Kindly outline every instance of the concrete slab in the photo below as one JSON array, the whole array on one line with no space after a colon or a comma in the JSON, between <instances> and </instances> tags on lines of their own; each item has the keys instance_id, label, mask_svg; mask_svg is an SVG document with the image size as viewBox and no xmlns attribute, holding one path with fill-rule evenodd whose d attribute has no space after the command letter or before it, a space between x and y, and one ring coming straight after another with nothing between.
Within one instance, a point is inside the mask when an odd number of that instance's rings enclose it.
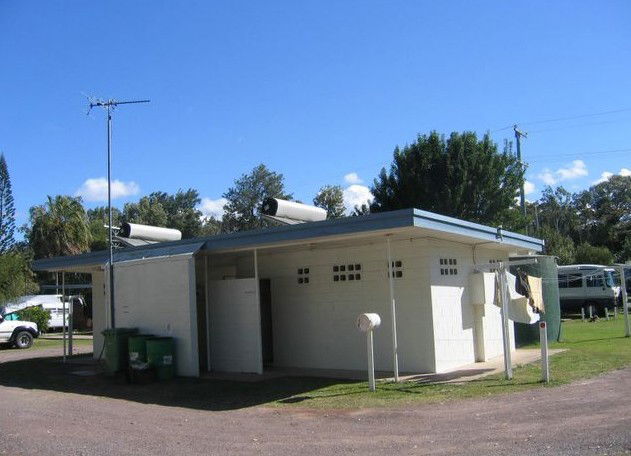
<instances>
[{"instance_id":1,"label":"concrete slab","mask_svg":"<svg viewBox=\"0 0 631 456\"><path fill-rule=\"evenodd\" d=\"M266 369L262 375L246 373L208 373L202 374L202 378L246 382L256 382L285 377L311 377L330 378L344 380L367 380L367 371L322 369L286 368L273 368ZM425 383L457 383L475 380L490 375L504 372L503 355L487 361L474 363L441 373L402 373L399 378L403 381L409 381ZM541 357L540 349L518 349L512 352L513 367L529 364L539 361ZM378 371L374 374L379 381L393 381L392 372ZM550 356L563 352L563 349L549 350Z\"/></svg>"}]
</instances>

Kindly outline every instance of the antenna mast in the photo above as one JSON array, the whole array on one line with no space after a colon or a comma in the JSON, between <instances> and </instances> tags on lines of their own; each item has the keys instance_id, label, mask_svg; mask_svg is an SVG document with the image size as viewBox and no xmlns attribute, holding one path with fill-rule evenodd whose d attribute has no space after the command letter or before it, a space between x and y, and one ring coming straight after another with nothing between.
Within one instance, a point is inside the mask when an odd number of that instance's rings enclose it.
<instances>
[{"instance_id":1,"label":"antenna mast","mask_svg":"<svg viewBox=\"0 0 631 456\"><path fill-rule=\"evenodd\" d=\"M119 105L129 104L150 103L148 99L142 100L120 101L112 99L106 100L94 99L96 100L89 99L88 115L92 108L101 107L105 109L107 113L107 170L108 188L107 192L108 196L108 215L109 219L108 234L109 262L109 272L110 308L111 328L115 329L115 296L114 273L113 242L113 222L111 198L111 176L112 154L111 148L112 138L112 111Z\"/></svg>"}]
</instances>

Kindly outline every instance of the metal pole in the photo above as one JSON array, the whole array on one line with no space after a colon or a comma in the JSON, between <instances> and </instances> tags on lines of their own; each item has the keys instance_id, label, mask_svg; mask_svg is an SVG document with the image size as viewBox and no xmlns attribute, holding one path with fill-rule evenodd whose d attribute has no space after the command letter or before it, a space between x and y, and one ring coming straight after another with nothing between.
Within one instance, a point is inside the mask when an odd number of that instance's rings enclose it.
<instances>
[{"instance_id":1,"label":"metal pole","mask_svg":"<svg viewBox=\"0 0 631 456\"><path fill-rule=\"evenodd\" d=\"M67 353L66 339L67 319L66 305L65 296L65 274L62 270L62 302L63 314L62 318L63 344L63 361L65 364Z\"/></svg>"},{"instance_id":2,"label":"metal pole","mask_svg":"<svg viewBox=\"0 0 631 456\"><path fill-rule=\"evenodd\" d=\"M255 291L256 307L258 311L258 320L259 322L257 326L258 334L259 345L258 356L259 360L257 371L258 374L263 374L263 355L261 322L260 301L260 286L258 268L258 254L257 249L254 249L253 252L255 287Z\"/></svg>"},{"instance_id":3,"label":"metal pole","mask_svg":"<svg viewBox=\"0 0 631 456\"><path fill-rule=\"evenodd\" d=\"M631 337L631 328L629 319L628 304L628 299L626 287L626 280L625 276L624 265L618 265L619 271L620 271L621 285L622 302L625 327L625 337Z\"/></svg>"},{"instance_id":4,"label":"metal pole","mask_svg":"<svg viewBox=\"0 0 631 456\"><path fill-rule=\"evenodd\" d=\"M521 144L520 139L523 134L517 127L517 125L514 125L514 131L516 140L517 156L520 165L522 164L521 149ZM522 179L520 190L520 204L523 214L526 215L525 196L525 179Z\"/></svg>"},{"instance_id":5,"label":"metal pole","mask_svg":"<svg viewBox=\"0 0 631 456\"><path fill-rule=\"evenodd\" d=\"M68 324L69 328L68 333L68 353L71 358L73 354L73 329L74 331L73 324L73 308L72 295L68 296L69 310L68 314L69 318L69 322Z\"/></svg>"},{"instance_id":6,"label":"metal pole","mask_svg":"<svg viewBox=\"0 0 631 456\"><path fill-rule=\"evenodd\" d=\"M111 150L112 126L111 105L107 104L107 166L108 188L107 192L108 196L108 211L109 223L108 232L109 254L109 270L110 308L111 328L115 329L115 295L114 272L113 245L113 220L111 198L111 177L112 155Z\"/></svg>"},{"instance_id":7,"label":"metal pole","mask_svg":"<svg viewBox=\"0 0 631 456\"><path fill-rule=\"evenodd\" d=\"M397 335L396 312L396 304L394 295L393 272L390 239L388 236L387 239L388 273L391 310L392 332L393 360L393 369L395 382L399 382L398 353Z\"/></svg>"},{"instance_id":8,"label":"metal pole","mask_svg":"<svg viewBox=\"0 0 631 456\"><path fill-rule=\"evenodd\" d=\"M541 357L542 369L542 381L548 384L550 380L549 365L548 346L547 333L546 322L542 320L539 324L540 332Z\"/></svg>"},{"instance_id":9,"label":"metal pole","mask_svg":"<svg viewBox=\"0 0 631 456\"><path fill-rule=\"evenodd\" d=\"M205 297L206 319L206 329L207 369L209 372L211 369L211 365L210 342L210 320L209 297L209 288L208 265L208 258L207 254L204 258L205 261L204 266L205 281L204 279L205 287Z\"/></svg>"},{"instance_id":10,"label":"metal pole","mask_svg":"<svg viewBox=\"0 0 631 456\"><path fill-rule=\"evenodd\" d=\"M510 347L510 339L508 321L508 307L509 295L508 286L506 278L506 267L504 262L501 262L499 270L500 278L500 283L502 306L501 310L502 328L503 348L505 372L505 379L510 380L513 378L511 352Z\"/></svg>"},{"instance_id":11,"label":"metal pole","mask_svg":"<svg viewBox=\"0 0 631 456\"><path fill-rule=\"evenodd\" d=\"M373 330L369 330L367 333L367 347L368 369L369 388L373 393L376 389L375 380L374 361L373 338Z\"/></svg>"}]
</instances>

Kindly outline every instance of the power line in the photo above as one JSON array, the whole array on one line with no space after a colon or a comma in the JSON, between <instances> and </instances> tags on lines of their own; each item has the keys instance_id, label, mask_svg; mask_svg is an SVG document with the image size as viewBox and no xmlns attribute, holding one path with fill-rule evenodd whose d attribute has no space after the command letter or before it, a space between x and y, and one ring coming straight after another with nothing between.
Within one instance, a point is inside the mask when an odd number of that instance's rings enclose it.
<instances>
[{"instance_id":1,"label":"power line","mask_svg":"<svg viewBox=\"0 0 631 456\"><path fill-rule=\"evenodd\" d=\"M603 115L614 114L624 112L631 112L631 108L621 108L623 109L610 110L577 115L554 118L548 119L528 121L526 122L519 122L520 125L535 125L547 123L558 122L578 119L599 116ZM511 129L514 125L510 125L491 131L491 133L498 132Z\"/></svg>"}]
</instances>

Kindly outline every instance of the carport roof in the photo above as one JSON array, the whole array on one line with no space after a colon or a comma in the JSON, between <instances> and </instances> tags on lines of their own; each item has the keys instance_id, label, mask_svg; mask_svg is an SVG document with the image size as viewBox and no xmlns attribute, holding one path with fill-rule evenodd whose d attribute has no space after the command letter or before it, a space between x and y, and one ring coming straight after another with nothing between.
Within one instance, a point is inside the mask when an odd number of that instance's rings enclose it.
<instances>
[{"instance_id":1,"label":"carport roof","mask_svg":"<svg viewBox=\"0 0 631 456\"><path fill-rule=\"evenodd\" d=\"M443 235L460 236L471 239L471 243L495 243L538 252L542 251L544 241L532 237L433 213L416 209L405 209L395 211L345 218L224 234L203 238L199 238L127 248L115 251L114 262L192 253L199 250L212 251L227 251L261 247L282 243L293 243L308 242L317 239L338 236L348 236L406 228L417 228L431 232L433 237L439 238ZM41 271L52 270L74 270L106 264L109 258L108 251L99 251L78 255L35 260L32 269Z\"/></svg>"}]
</instances>

